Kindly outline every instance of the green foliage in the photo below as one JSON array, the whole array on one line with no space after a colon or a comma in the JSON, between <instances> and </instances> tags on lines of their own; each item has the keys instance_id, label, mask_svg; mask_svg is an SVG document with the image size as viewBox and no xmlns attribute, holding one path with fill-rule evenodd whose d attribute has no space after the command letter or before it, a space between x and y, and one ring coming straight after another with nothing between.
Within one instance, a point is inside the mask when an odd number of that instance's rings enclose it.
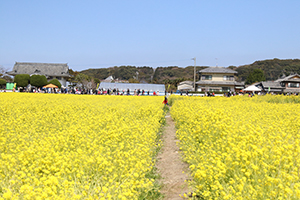
<instances>
[{"instance_id":1,"label":"green foliage","mask_svg":"<svg viewBox=\"0 0 300 200\"><path fill-rule=\"evenodd\" d=\"M98 78L93 78L93 79L95 83L96 84L97 84L101 82Z\"/></svg>"},{"instance_id":2,"label":"green foliage","mask_svg":"<svg viewBox=\"0 0 300 200\"><path fill-rule=\"evenodd\" d=\"M129 81L129 83L139 83L139 81L137 79L131 78L127 81Z\"/></svg>"},{"instance_id":3,"label":"green foliage","mask_svg":"<svg viewBox=\"0 0 300 200\"><path fill-rule=\"evenodd\" d=\"M32 75L30 78L30 84L37 87L42 87L46 85L47 85L47 78L43 75Z\"/></svg>"},{"instance_id":4,"label":"green foliage","mask_svg":"<svg viewBox=\"0 0 300 200\"><path fill-rule=\"evenodd\" d=\"M5 82L13 82L13 78L12 78L9 76L3 75L5 76L0 77L5 80L7 81Z\"/></svg>"},{"instance_id":5,"label":"green foliage","mask_svg":"<svg viewBox=\"0 0 300 200\"><path fill-rule=\"evenodd\" d=\"M76 81L81 84L82 88L86 88L87 83L92 80L91 77L85 74L81 73L80 73L76 75L75 80Z\"/></svg>"},{"instance_id":6,"label":"green foliage","mask_svg":"<svg viewBox=\"0 0 300 200\"><path fill-rule=\"evenodd\" d=\"M56 79L52 79L52 80L48 82L48 84L52 84L58 86L58 88L61 88L61 83Z\"/></svg>"},{"instance_id":7,"label":"green foliage","mask_svg":"<svg viewBox=\"0 0 300 200\"><path fill-rule=\"evenodd\" d=\"M0 85L6 85L6 80L1 78L0 79Z\"/></svg>"},{"instance_id":8,"label":"green foliage","mask_svg":"<svg viewBox=\"0 0 300 200\"><path fill-rule=\"evenodd\" d=\"M252 64L240 66L234 70L238 72L238 80L241 81L245 81L251 72L255 69L260 69L264 71L265 76L267 81L275 80L279 78L283 75L289 75L293 73L297 73L300 74L300 60L298 59L290 59L284 60L276 59L277 58L270 60L257 61Z\"/></svg>"},{"instance_id":9,"label":"green foliage","mask_svg":"<svg viewBox=\"0 0 300 200\"><path fill-rule=\"evenodd\" d=\"M115 66L115 67L96 69L89 69L80 72L94 78L102 80L106 78L111 75L116 79L127 80L131 79L132 81L134 75L136 78L136 72L139 72L138 78L139 82L155 83L160 84L170 84L170 90L173 90L177 88L176 79L187 80L194 80L194 66L190 66L182 68L176 66L164 67L158 67L154 70L153 68L149 67L122 66L119 67ZM266 80L275 80L279 78L283 75L289 75L292 73L296 73L300 74L300 59L291 59L285 60L273 59L269 60L257 61L252 64L248 65L239 66L239 67L234 66L230 66L227 68L237 71L236 80L239 81L246 81L247 77L252 73L254 69L259 69L263 70ZM205 68L205 66L196 66L196 72ZM196 76L196 80L199 80L199 75L197 72ZM174 81L176 82L169 82Z\"/></svg>"},{"instance_id":10,"label":"green foliage","mask_svg":"<svg viewBox=\"0 0 300 200\"><path fill-rule=\"evenodd\" d=\"M155 73L153 68L144 66L145 67L125 66L115 67L96 69L91 69L85 70L80 73L82 73L95 78L102 80L106 78L111 75L116 79L127 80L131 80L137 77L136 71L138 74L138 82L156 83L163 84L165 79L174 80L178 79L185 80L193 80L194 74L194 66L189 66L185 68L181 68L176 66L168 67L160 67L156 68ZM196 71L198 71L205 68L205 67L196 66ZM175 86L176 84L175 82L170 84ZM196 78L199 79L199 77Z\"/></svg>"},{"instance_id":11,"label":"green foliage","mask_svg":"<svg viewBox=\"0 0 300 200\"><path fill-rule=\"evenodd\" d=\"M16 84L17 82L17 87L25 87L29 84L30 76L31 75L25 74L19 74L15 76L14 81Z\"/></svg>"},{"instance_id":12,"label":"green foliage","mask_svg":"<svg viewBox=\"0 0 300 200\"><path fill-rule=\"evenodd\" d=\"M238 67L235 66L228 66L229 69L234 70Z\"/></svg>"},{"instance_id":13,"label":"green foliage","mask_svg":"<svg viewBox=\"0 0 300 200\"><path fill-rule=\"evenodd\" d=\"M247 84L251 84L256 82L265 81L266 79L264 73L264 71L260 69L254 69L249 75L247 78L246 83Z\"/></svg>"},{"instance_id":14,"label":"green foliage","mask_svg":"<svg viewBox=\"0 0 300 200\"><path fill-rule=\"evenodd\" d=\"M124 80L128 80L132 78L137 76L136 72L138 72L138 78L139 82L151 82L151 77L153 74L153 68L149 67L145 67L125 66L121 66L119 67L115 66L115 67L96 69L90 69L82 71L80 72L87 75L91 77L98 78L98 79L103 80L106 78L111 75L112 76L116 79Z\"/></svg>"},{"instance_id":15,"label":"green foliage","mask_svg":"<svg viewBox=\"0 0 300 200\"><path fill-rule=\"evenodd\" d=\"M169 110L170 110L168 105L164 105L163 110L165 113L169 112Z\"/></svg>"},{"instance_id":16,"label":"green foliage","mask_svg":"<svg viewBox=\"0 0 300 200\"><path fill-rule=\"evenodd\" d=\"M82 82L85 80L89 81L92 79L87 75L82 73L78 73L80 74L76 75L75 80L81 83Z\"/></svg>"}]
</instances>

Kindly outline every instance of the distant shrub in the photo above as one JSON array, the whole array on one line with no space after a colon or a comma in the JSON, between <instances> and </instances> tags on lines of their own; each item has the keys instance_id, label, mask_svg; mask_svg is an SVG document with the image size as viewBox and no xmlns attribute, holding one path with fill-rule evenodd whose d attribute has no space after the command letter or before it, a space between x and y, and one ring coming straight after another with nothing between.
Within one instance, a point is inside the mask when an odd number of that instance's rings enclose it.
<instances>
[{"instance_id":1,"label":"distant shrub","mask_svg":"<svg viewBox=\"0 0 300 200\"><path fill-rule=\"evenodd\" d=\"M61 83L56 79L52 79L52 80L47 83L49 84L53 84L59 87L60 89L61 87Z\"/></svg>"},{"instance_id":2,"label":"distant shrub","mask_svg":"<svg viewBox=\"0 0 300 200\"><path fill-rule=\"evenodd\" d=\"M47 78L43 75L32 75L30 78L30 84L37 87L42 87L46 85L47 85Z\"/></svg>"},{"instance_id":3,"label":"distant shrub","mask_svg":"<svg viewBox=\"0 0 300 200\"><path fill-rule=\"evenodd\" d=\"M19 74L15 76L14 81L16 84L17 82L17 87L26 87L29 83L30 79L30 75L26 74Z\"/></svg>"},{"instance_id":4,"label":"distant shrub","mask_svg":"<svg viewBox=\"0 0 300 200\"><path fill-rule=\"evenodd\" d=\"M5 85L6 84L6 80L5 80L1 78L0 81L0 85Z\"/></svg>"}]
</instances>

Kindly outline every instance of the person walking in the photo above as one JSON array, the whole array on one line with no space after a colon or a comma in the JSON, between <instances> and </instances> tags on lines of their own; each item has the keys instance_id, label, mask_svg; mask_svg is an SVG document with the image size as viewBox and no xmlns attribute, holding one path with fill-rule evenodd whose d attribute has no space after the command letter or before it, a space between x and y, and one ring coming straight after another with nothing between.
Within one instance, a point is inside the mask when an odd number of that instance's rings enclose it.
<instances>
[{"instance_id":1,"label":"person walking","mask_svg":"<svg viewBox=\"0 0 300 200\"><path fill-rule=\"evenodd\" d=\"M164 103L162 104L169 105L168 102L167 96L166 95L163 102Z\"/></svg>"}]
</instances>

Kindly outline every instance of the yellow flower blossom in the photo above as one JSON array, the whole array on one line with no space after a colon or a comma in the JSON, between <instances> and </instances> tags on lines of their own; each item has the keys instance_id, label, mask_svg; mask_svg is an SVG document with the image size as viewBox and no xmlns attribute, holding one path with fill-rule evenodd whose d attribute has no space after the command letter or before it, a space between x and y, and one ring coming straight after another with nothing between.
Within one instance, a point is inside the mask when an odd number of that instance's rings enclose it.
<instances>
[{"instance_id":1,"label":"yellow flower blossom","mask_svg":"<svg viewBox=\"0 0 300 200\"><path fill-rule=\"evenodd\" d=\"M146 175L152 171L155 164L154 157L159 140L160 129L164 119L163 97L102 96L94 95L65 95L43 94L11 93L0 93L0 119L1 123L0 130L0 175L2 192L0 198L31 199L116 199L138 199L142 193L153 190L153 180Z\"/></svg>"},{"instance_id":2,"label":"yellow flower blossom","mask_svg":"<svg viewBox=\"0 0 300 200\"><path fill-rule=\"evenodd\" d=\"M300 96L256 96L252 98L241 96L236 96L229 98L217 97L213 98L205 97L185 97L172 95L169 99L172 104L171 116L176 121L177 136L180 141L178 144L184 155L184 159L190 166L191 173L194 179L191 183L199 195L208 199L300 199L300 183L299 179L300 163Z\"/></svg>"}]
</instances>

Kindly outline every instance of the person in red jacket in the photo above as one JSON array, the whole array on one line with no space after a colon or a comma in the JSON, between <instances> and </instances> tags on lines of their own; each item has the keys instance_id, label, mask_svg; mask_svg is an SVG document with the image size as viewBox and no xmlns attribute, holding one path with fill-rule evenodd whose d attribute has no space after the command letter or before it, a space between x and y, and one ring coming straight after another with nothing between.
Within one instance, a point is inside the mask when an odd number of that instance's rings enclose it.
<instances>
[{"instance_id":1,"label":"person in red jacket","mask_svg":"<svg viewBox=\"0 0 300 200\"><path fill-rule=\"evenodd\" d=\"M166 95L165 98L163 102L164 103L162 104L169 105L168 102Z\"/></svg>"}]
</instances>

